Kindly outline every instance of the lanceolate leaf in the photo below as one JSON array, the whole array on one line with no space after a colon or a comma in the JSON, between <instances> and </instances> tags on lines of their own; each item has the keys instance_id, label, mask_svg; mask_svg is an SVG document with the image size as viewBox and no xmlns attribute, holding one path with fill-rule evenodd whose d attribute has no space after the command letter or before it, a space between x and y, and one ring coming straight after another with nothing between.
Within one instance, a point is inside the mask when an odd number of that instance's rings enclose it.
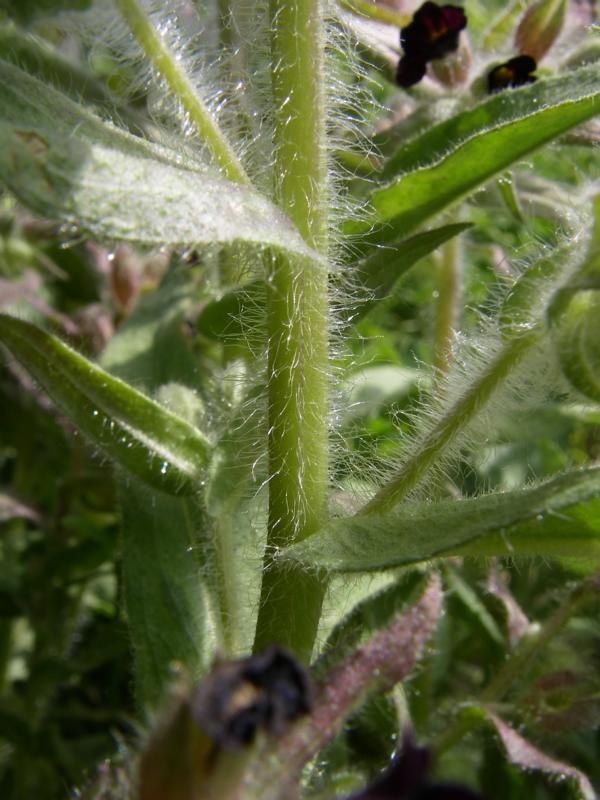
<instances>
[{"instance_id":1,"label":"lanceolate leaf","mask_svg":"<svg viewBox=\"0 0 600 800\"><path fill-rule=\"evenodd\" d=\"M547 774L550 780L555 779L572 781L576 790L576 796L584 800L594 800L597 796L587 776L579 770L546 754L532 744L491 711L485 708L473 706L465 710L465 715L471 718L477 717L493 726L502 745L508 759L511 763L523 770L538 770Z\"/></svg>"},{"instance_id":2,"label":"lanceolate leaf","mask_svg":"<svg viewBox=\"0 0 600 800\"><path fill-rule=\"evenodd\" d=\"M201 578L206 570L208 529L205 515L195 498L178 498L158 495L136 481L119 480L119 492L123 524L122 556L125 604L133 649L137 699L141 709L157 708L168 680L173 663L180 662L197 681L209 666L218 638L218 612L206 581Z\"/></svg>"},{"instance_id":3,"label":"lanceolate leaf","mask_svg":"<svg viewBox=\"0 0 600 800\"><path fill-rule=\"evenodd\" d=\"M595 66L575 70L563 76L539 81L531 86L500 92L474 108L464 111L437 125L412 140L392 157L381 175L389 183L371 194L371 203L374 210L369 226L383 225L376 236L384 241L407 234L436 214L479 187L491 178L536 149L598 113L598 98L600 94L600 74Z\"/></svg>"},{"instance_id":4,"label":"lanceolate leaf","mask_svg":"<svg viewBox=\"0 0 600 800\"><path fill-rule=\"evenodd\" d=\"M50 84L70 97L97 107L105 113L117 111L119 119L132 131L141 129L141 118L137 118L135 113L107 91L103 85L90 71L64 57L47 42L39 37L24 31L15 25L6 25L0 29L0 59L27 70L28 74Z\"/></svg>"},{"instance_id":5,"label":"lanceolate leaf","mask_svg":"<svg viewBox=\"0 0 600 800\"><path fill-rule=\"evenodd\" d=\"M565 474L536 487L459 501L446 501L433 504L413 503L403 505L401 514L381 516L369 515L334 520L318 534L282 552L282 556L314 567L343 572L369 571L402 566L448 555L560 555L595 557L600 553L600 468L592 468Z\"/></svg>"},{"instance_id":6,"label":"lanceolate leaf","mask_svg":"<svg viewBox=\"0 0 600 800\"><path fill-rule=\"evenodd\" d=\"M0 179L31 209L42 215L60 219L89 231L97 238L132 241L147 246L163 245L189 247L201 244L242 243L256 247L268 246L298 255L317 257L306 245L289 220L273 205L253 190L223 179L213 172L168 148L152 144L106 123L55 89L31 77L14 65L0 61L0 133L3 143L0 153Z\"/></svg>"},{"instance_id":7,"label":"lanceolate leaf","mask_svg":"<svg viewBox=\"0 0 600 800\"><path fill-rule=\"evenodd\" d=\"M379 301L384 300L392 293L396 283L412 266L446 242L471 227L470 223L458 223L444 226L416 235L404 241L384 246L356 265L355 278L367 296L352 312L352 318L354 322L366 315Z\"/></svg>"},{"instance_id":8,"label":"lanceolate leaf","mask_svg":"<svg viewBox=\"0 0 600 800\"><path fill-rule=\"evenodd\" d=\"M209 443L196 428L85 358L56 338L28 323L6 315L0 315L0 339L68 416L84 435L119 464L148 483L166 492L188 494L197 490L208 459Z\"/></svg>"}]
</instances>

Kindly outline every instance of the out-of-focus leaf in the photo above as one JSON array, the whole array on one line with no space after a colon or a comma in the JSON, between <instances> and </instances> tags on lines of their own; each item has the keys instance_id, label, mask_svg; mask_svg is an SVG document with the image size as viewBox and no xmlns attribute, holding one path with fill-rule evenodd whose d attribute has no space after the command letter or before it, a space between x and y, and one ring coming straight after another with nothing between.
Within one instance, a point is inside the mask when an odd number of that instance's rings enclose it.
<instances>
[{"instance_id":1,"label":"out-of-focus leaf","mask_svg":"<svg viewBox=\"0 0 600 800\"><path fill-rule=\"evenodd\" d=\"M367 258L357 263L352 277L358 284L359 292L364 291L365 296L352 311L352 321L355 322L371 311L374 306L394 293L394 287L401 277L420 260L433 252L443 244L472 226L468 223L457 223L436 228L414 236L401 242L384 245Z\"/></svg>"},{"instance_id":2,"label":"out-of-focus leaf","mask_svg":"<svg viewBox=\"0 0 600 800\"><path fill-rule=\"evenodd\" d=\"M138 784L138 800L190 800L202 796L209 796L207 786L211 769L211 754L213 754L213 744L206 734L200 729L194 718L190 700L185 691L180 689L179 694L168 699L172 708L167 708L157 720L140 757Z\"/></svg>"},{"instance_id":3,"label":"out-of-focus leaf","mask_svg":"<svg viewBox=\"0 0 600 800\"><path fill-rule=\"evenodd\" d=\"M592 557L600 552L600 468L591 468L565 474L536 487L464 500L429 504L409 503L402 506L402 513L387 516L367 515L333 520L323 529L308 539L282 551L281 557L298 561L312 567L342 572L349 572L388 569L447 555L516 555L520 554L585 556Z\"/></svg>"},{"instance_id":4,"label":"out-of-focus leaf","mask_svg":"<svg viewBox=\"0 0 600 800\"><path fill-rule=\"evenodd\" d=\"M171 674L171 667L178 662L182 663L195 679L200 678L209 666L218 636L216 609L204 578L212 548L209 543L209 528L205 513L194 498L185 499L156 495L136 481L121 480L119 490L124 533L122 555L125 605L133 647L137 698L141 709L156 708Z\"/></svg>"},{"instance_id":5,"label":"out-of-focus leaf","mask_svg":"<svg viewBox=\"0 0 600 800\"><path fill-rule=\"evenodd\" d=\"M359 229L376 228L369 236L370 240L387 241L410 232L531 152L597 114L597 100L600 93L600 76L597 69L593 66L579 69L563 76L541 80L529 86L499 93L471 109L461 112L411 140L391 158L382 173L382 179L391 182L371 194L373 214Z\"/></svg>"},{"instance_id":6,"label":"out-of-focus leaf","mask_svg":"<svg viewBox=\"0 0 600 800\"><path fill-rule=\"evenodd\" d=\"M470 707L465 711L465 715L471 718L479 718L492 724L510 762L521 769L542 771L548 775L550 779L562 781L566 779L572 781L578 797L582 800L596 800L597 796L587 776L579 770L546 754L533 745L490 710L480 707Z\"/></svg>"},{"instance_id":7,"label":"out-of-focus leaf","mask_svg":"<svg viewBox=\"0 0 600 800\"><path fill-rule=\"evenodd\" d=\"M506 584L496 564L491 569L486 582L486 587L488 591L502 603L505 611L507 632L510 644L513 648L527 632L530 627L530 622Z\"/></svg>"},{"instance_id":8,"label":"out-of-focus leaf","mask_svg":"<svg viewBox=\"0 0 600 800\"><path fill-rule=\"evenodd\" d=\"M489 28L484 34L482 46L486 50L494 49L503 43L514 30L514 26L520 14L527 6L529 0L511 0L501 11L497 17L492 22Z\"/></svg>"},{"instance_id":9,"label":"out-of-focus leaf","mask_svg":"<svg viewBox=\"0 0 600 800\"><path fill-rule=\"evenodd\" d=\"M256 320L266 316L266 287L263 281L257 280L239 288L228 291L221 297L206 304L202 310L197 320L197 328L200 333L211 338L226 342L234 342L243 340L249 329L254 325Z\"/></svg>"},{"instance_id":10,"label":"out-of-focus leaf","mask_svg":"<svg viewBox=\"0 0 600 800\"><path fill-rule=\"evenodd\" d=\"M35 509L14 497L4 492L0 492L0 522L6 521L10 519L18 518L27 519L33 522L40 522L40 514Z\"/></svg>"},{"instance_id":11,"label":"out-of-focus leaf","mask_svg":"<svg viewBox=\"0 0 600 800\"><path fill-rule=\"evenodd\" d=\"M564 374L575 389L596 402L600 401L600 347L599 343L600 293L600 195L594 199L594 226L586 259L578 270L572 282L556 294L548 313L561 366Z\"/></svg>"},{"instance_id":12,"label":"out-of-focus leaf","mask_svg":"<svg viewBox=\"0 0 600 800\"><path fill-rule=\"evenodd\" d=\"M117 334L111 338L100 357L101 366L123 380L152 392L163 384L175 382L197 389L201 383L197 359L195 359L185 335L185 319L193 304L193 283L188 268L174 263L168 269L159 286L141 297L132 313L119 327Z\"/></svg>"},{"instance_id":13,"label":"out-of-focus leaf","mask_svg":"<svg viewBox=\"0 0 600 800\"><path fill-rule=\"evenodd\" d=\"M32 22L38 18L45 18L54 16L66 11L82 11L88 8L91 4L91 0L0 0L0 10L15 18L21 22L28 23Z\"/></svg>"},{"instance_id":14,"label":"out-of-focus leaf","mask_svg":"<svg viewBox=\"0 0 600 800\"><path fill-rule=\"evenodd\" d=\"M105 113L111 113L118 108L118 118L133 130L140 130L141 122L130 109L120 103L118 98L111 95L91 72L78 64L67 59L40 37L24 31L16 26L2 26L0 30L0 59L9 62L22 69L26 70L29 75L53 86L76 100L96 106Z\"/></svg>"},{"instance_id":15,"label":"out-of-focus leaf","mask_svg":"<svg viewBox=\"0 0 600 800\"><path fill-rule=\"evenodd\" d=\"M509 211L517 222L523 223L524 219L523 214L513 180L512 176L509 174L499 178L497 182L497 187L502 200Z\"/></svg>"},{"instance_id":16,"label":"out-of-focus leaf","mask_svg":"<svg viewBox=\"0 0 600 800\"><path fill-rule=\"evenodd\" d=\"M165 245L191 247L201 244L243 244L257 248L271 247L298 256L317 258L285 215L262 196L249 188L229 182L196 162L187 161L172 149L152 144L104 122L54 88L44 84L13 65L0 60L0 128L3 144L0 154L0 178L23 203L41 215L57 218L88 231L97 238L135 242L147 246Z\"/></svg>"},{"instance_id":17,"label":"out-of-focus leaf","mask_svg":"<svg viewBox=\"0 0 600 800\"><path fill-rule=\"evenodd\" d=\"M578 291L572 298L567 308L561 315L559 324L555 333L556 346L563 372L573 387L582 394L596 402L600 402L600 341L599 337L600 305L600 294L598 290Z\"/></svg>"},{"instance_id":18,"label":"out-of-focus leaf","mask_svg":"<svg viewBox=\"0 0 600 800\"><path fill-rule=\"evenodd\" d=\"M466 609L479 624L480 628L489 636L491 640L500 645L504 645L504 638L495 620L477 594L466 581L464 581L457 571L449 565L446 565L445 574L449 589L452 594Z\"/></svg>"},{"instance_id":19,"label":"out-of-focus leaf","mask_svg":"<svg viewBox=\"0 0 600 800\"><path fill-rule=\"evenodd\" d=\"M407 395L424 376L419 370L393 365L375 365L360 370L350 375L343 386L344 406L343 421L347 422L354 418L377 414L382 407L393 400Z\"/></svg>"},{"instance_id":20,"label":"out-of-focus leaf","mask_svg":"<svg viewBox=\"0 0 600 800\"><path fill-rule=\"evenodd\" d=\"M96 445L119 464L148 483L160 489L178 494L197 491L207 463L209 448L207 440L196 428L85 358L53 336L23 321L0 314L0 339L83 433Z\"/></svg>"}]
</instances>

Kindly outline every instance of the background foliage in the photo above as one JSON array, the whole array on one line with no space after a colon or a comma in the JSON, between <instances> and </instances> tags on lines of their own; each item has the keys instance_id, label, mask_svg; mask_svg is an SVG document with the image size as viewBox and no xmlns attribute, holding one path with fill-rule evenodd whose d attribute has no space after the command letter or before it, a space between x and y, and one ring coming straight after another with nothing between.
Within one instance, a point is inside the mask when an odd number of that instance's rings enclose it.
<instances>
[{"instance_id":1,"label":"background foliage","mask_svg":"<svg viewBox=\"0 0 600 800\"><path fill-rule=\"evenodd\" d=\"M597 567L600 511L595 466L600 452L599 372L584 380L579 358L598 369L594 304L552 345L552 324L576 289L554 273L552 264L587 263L587 288L596 289L600 218L590 250L576 250L598 178L598 76L593 3L543 3L561 17L561 37L539 69L541 81L516 95L484 96L485 67L507 54L527 2L466 1L473 61L468 85L429 80L407 96L388 79L398 51L398 24L380 27L351 0L339 7L365 61L362 68L336 51L337 79L353 86L356 99L330 125L355 117L356 141L341 140L331 158L339 171L352 173L340 190L339 229L352 243L341 258L358 264L349 287L341 269L331 282L343 329L336 347L335 458L331 467L335 509L352 510L388 472L399 441L420 441L420 411L442 388L449 395L497 354L483 319L500 305L503 342L535 298L564 290L553 311L541 306L534 323L551 319L536 341L536 354L430 484L424 497L412 493L399 521L333 521L320 535L289 548L288 560L334 570L317 641L326 653L379 628L412 597L426 560L439 555L447 605L419 667L399 689L372 698L353 716L306 774L306 796L343 796L385 767L402 725L410 719L417 736L438 746L437 775L471 784L491 799L592 797L590 784L600 785L600 635ZM312 259L315 251L261 193L208 172L192 138L178 139L157 86L110 40L86 36L64 11L84 11L89 2L0 2L0 143L0 302L3 310L40 330L0 322L2 341L18 358L3 358L0 389L0 797L52 800L96 780L95 797L140 742L148 705L156 704L172 657L205 672L217 645L230 657L250 651L255 625L266 465L255 448L265 421L253 405L265 382L259 361L266 289L249 264L266 242L279 257ZM90 371L41 332L51 331L126 385ZM401 264L366 249L408 236ZM519 757L516 729L548 755L548 762ZM212 447L204 508L189 497L204 474ZM506 493L456 510L453 500L497 491ZM453 205L435 231L421 234L417 227ZM519 275L536 262L540 273L511 293ZM192 3L177 8L190 33L195 33ZM340 622L353 605L380 588L377 599ZM220 621L212 608L212 596L224 598ZM370 192L370 212L352 213ZM507 535L521 555L500 546ZM581 466L574 479L553 477Z\"/></svg>"}]
</instances>

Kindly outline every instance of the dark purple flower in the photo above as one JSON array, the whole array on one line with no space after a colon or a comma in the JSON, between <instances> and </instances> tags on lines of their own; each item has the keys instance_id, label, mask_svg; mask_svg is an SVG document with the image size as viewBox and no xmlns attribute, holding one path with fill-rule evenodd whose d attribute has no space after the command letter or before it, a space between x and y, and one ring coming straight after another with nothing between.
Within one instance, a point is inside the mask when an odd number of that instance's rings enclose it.
<instances>
[{"instance_id":1,"label":"dark purple flower","mask_svg":"<svg viewBox=\"0 0 600 800\"><path fill-rule=\"evenodd\" d=\"M497 66L490 71L488 75L488 92L491 93L508 88L513 88L534 82L537 80L536 76L531 74L536 70L537 66L535 59L528 55L520 55L509 60Z\"/></svg>"},{"instance_id":2,"label":"dark purple flower","mask_svg":"<svg viewBox=\"0 0 600 800\"><path fill-rule=\"evenodd\" d=\"M433 60L442 58L457 49L461 30L466 27L467 19L462 8L451 5L438 6L435 2L425 2L415 13L410 24L401 30L400 37L404 53L397 70L397 81L400 86L406 87L411 86L420 81L424 75L427 62Z\"/></svg>"},{"instance_id":3,"label":"dark purple flower","mask_svg":"<svg viewBox=\"0 0 600 800\"><path fill-rule=\"evenodd\" d=\"M248 657L219 664L213 670L195 690L192 706L194 719L211 739L225 749L234 750L250 743L259 729L274 735L281 735L293 720L312 709L312 692L308 673L292 654L279 646L271 645L261 652Z\"/></svg>"},{"instance_id":4,"label":"dark purple flower","mask_svg":"<svg viewBox=\"0 0 600 800\"><path fill-rule=\"evenodd\" d=\"M347 800L484 800L482 795L457 783L432 783L427 781L427 773L431 764L431 755L429 749L415 746L409 733L405 733L401 753L395 758L391 767L377 780L361 792L352 796Z\"/></svg>"}]
</instances>

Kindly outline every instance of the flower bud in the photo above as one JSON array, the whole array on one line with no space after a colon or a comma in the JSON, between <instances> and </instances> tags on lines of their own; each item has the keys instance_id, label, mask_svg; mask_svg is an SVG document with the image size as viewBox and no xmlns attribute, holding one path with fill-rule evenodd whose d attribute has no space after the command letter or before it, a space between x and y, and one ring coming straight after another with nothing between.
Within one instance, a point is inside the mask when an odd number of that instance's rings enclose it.
<instances>
[{"instance_id":1,"label":"flower bud","mask_svg":"<svg viewBox=\"0 0 600 800\"><path fill-rule=\"evenodd\" d=\"M563 29L568 4L567 0L539 0L527 9L520 22L515 34L515 46L521 54L531 56L538 62L548 51Z\"/></svg>"},{"instance_id":2,"label":"flower bud","mask_svg":"<svg viewBox=\"0 0 600 800\"><path fill-rule=\"evenodd\" d=\"M441 83L446 86L451 88L465 82L468 78L472 61L471 51L468 40L464 32L460 35L458 50L443 59L432 60L430 64L430 70L433 76Z\"/></svg>"}]
</instances>

